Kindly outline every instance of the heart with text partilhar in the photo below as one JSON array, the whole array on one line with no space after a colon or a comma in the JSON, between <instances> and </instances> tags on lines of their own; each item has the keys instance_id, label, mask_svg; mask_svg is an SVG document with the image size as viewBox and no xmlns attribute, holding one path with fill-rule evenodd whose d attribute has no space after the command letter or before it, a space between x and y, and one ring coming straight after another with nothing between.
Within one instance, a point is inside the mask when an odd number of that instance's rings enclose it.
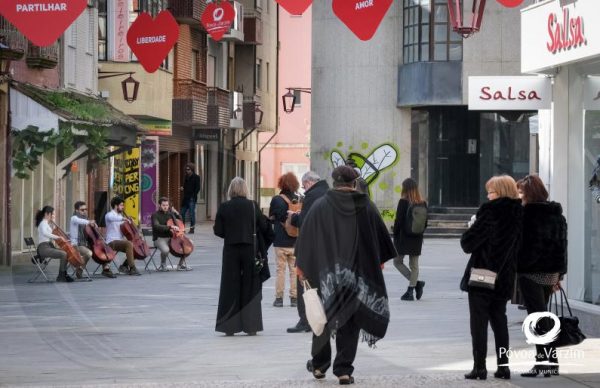
<instances>
[{"instance_id":1,"label":"heart with text partilhar","mask_svg":"<svg viewBox=\"0 0 600 388\"><path fill-rule=\"evenodd\" d=\"M179 27L176 21L169 11L161 11L154 20L149 13L141 13L131 25L127 33L127 40L128 44L140 63L148 73L152 73L156 71L167 56L177 41L179 36Z\"/></svg>"},{"instance_id":2,"label":"heart with text partilhar","mask_svg":"<svg viewBox=\"0 0 600 388\"><path fill-rule=\"evenodd\" d=\"M283 7L286 11L292 15L302 15L306 10L312 3L312 0L276 0L277 3Z\"/></svg>"},{"instance_id":3,"label":"heart with text partilhar","mask_svg":"<svg viewBox=\"0 0 600 388\"><path fill-rule=\"evenodd\" d=\"M338 18L361 40L368 40L372 38L388 10L392 4L394 0L333 0L333 11Z\"/></svg>"},{"instance_id":4,"label":"heart with text partilhar","mask_svg":"<svg viewBox=\"0 0 600 388\"><path fill-rule=\"evenodd\" d=\"M201 18L201 22L207 32L215 42L221 40L224 34L228 32L235 17L235 10L231 4L226 1L222 1L218 5L214 2L207 5L205 10Z\"/></svg>"},{"instance_id":5,"label":"heart with text partilhar","mask_svg":"<svg viewBox=\"0 0 600 388\"><path fill-rule=\"evenodd\" d=\"M81 14L87 6L87 0L38 0L34 1L30 0L0 0L0 13L11 23L28 39L35 45L43 47L52 45L61 35Z\"/></svg>"}]
</instances>

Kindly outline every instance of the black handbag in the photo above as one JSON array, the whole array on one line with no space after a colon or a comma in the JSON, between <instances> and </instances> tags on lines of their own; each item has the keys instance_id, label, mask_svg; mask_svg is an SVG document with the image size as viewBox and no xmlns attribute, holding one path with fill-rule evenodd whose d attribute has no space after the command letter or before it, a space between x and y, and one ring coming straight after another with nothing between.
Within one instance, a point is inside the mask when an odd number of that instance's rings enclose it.
<instances>
[{"instance_id":1,"label":"black handbag","mask_svg":"<svg viewBox=\"0 0 600 388\"><path fill-rule=\"evenodd\" d=\"M269 270L267 257L263 258L261 253L258 247L258 237L256 229L256 222L257 224L256 215L256 209L253 201L252 203L253 207L254 220L253 241L255 257L254 260L254 274L260 279L261 283L264 282L270 278L270 270Z\"/></svg>"},{"instance_id":2,"label":"black handbag","mask_svg":"<svg viewBox=\"0 0 600 388\"><path fill-rule=\"evenodd\" d=\"M560 306L560 316L558 309L558 297L555 292L550 298L548 307L548 311L553 312L558 316L560 323L560 331L556 340L549 344L549 346L556 347L572 346L579 344L585 340L586 336L581 331L579 327L579 319L575 316L573 316L566 294L563 288L559 286L560 298L561 299ZM566 304L568 310L569 316L564 316L564 305ZM552 306L554 300L554 311L552 311Z\"/></svg>"}]
</instances>

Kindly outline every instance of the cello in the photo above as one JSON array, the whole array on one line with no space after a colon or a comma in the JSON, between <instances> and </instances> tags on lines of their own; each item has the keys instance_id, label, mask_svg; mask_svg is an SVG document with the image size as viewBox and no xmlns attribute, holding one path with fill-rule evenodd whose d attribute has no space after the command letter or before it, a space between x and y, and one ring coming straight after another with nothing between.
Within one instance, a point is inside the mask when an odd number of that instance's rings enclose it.
<instances>
[{"instance_id":1,"label":"cello","mask_svg":"<svg viewBox=\"0 0 600 388\"><path fill-rule=\"evenodd\" d=\"M116 256L117 252L115 251L106 243L97 226L89 224L85 226L84 231L87 241L92 251L92 257L95 262L102 265L106 264L112 261Z\"/></svg>"},{"instance_id":2,"label":"cello","mask_svg":"<svg viewBox=\"0 0 600 388\"><path fill-rule=\"evenodd\" d=\"M52 228L52 233L62 238L58 239L52 240L56 247L66 252L67 256L67 260L69 264L76 268L80 268L84 266L85 262L81 256L77 248L71 244L70 239L62 229L55 223L50 221L49 224Z\"/></svg>"},{"instance_id":3,"label":"cello","mask_svg":"<svg viewBox=\"0 0 600 388\"><path fill-rule=\"evenodd\" d=\"M171 229L172 236L169 242L170 253L179 258L184 258L190 255L194 251L194 246L191 240L185 236L185 226L182 220L175 217L175 213L172 211L170 211L171 218L167 222L168 227L177 226L178 231Z\"/></svg>"},{"instance_id":4,"label":"cello","mask_svg":"<svg viewBox=\"0 0 600 388\"><path fill-rule=\"evenodd\" d=\"M150 250L148 245L144 239L141 235L139 230L134 224L132 219L128 215L123 214L124 218L126 218L128 222L123 222L120 226L121 231L127 240L131 242L133 246L134 258L139 260L143 260L150 255Z\"/></svg>"}]
</instances>

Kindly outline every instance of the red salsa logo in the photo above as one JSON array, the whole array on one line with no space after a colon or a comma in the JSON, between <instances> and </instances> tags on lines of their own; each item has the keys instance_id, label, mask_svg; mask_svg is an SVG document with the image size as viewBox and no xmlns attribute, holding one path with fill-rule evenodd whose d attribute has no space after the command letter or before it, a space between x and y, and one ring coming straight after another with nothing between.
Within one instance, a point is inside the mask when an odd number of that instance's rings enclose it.
<instances>
[{"instance_id":1,"label":"red salsa logo","mask_svg":"<svg viewBox=\"0 0 600 388\"><path fill-rule=\"evenodd\" d=\"M561 21L555 13L551 13L548 18L548 31L550 40L547 44L548 51L554 54L587 44L587 40L584 36L584 25L583 16L578 16L572 19L567 8L564 7Z\"/></svg>"}]
</instances>

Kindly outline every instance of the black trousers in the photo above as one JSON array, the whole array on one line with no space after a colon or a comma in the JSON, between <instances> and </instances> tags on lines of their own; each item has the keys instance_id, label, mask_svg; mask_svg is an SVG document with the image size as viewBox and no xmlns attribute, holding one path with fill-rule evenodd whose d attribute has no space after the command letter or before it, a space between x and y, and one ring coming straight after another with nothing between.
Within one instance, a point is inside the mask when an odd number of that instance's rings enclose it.
<instances>
[{"instance_id":1,"label":"black trousers","mask_svg":"<svg viewBox=\"0 0 600 388\"><path fill-rule=\"evenodd\" d=\"M509 336L507 324L506 310L507 300L496 298L493 293L485 291L473 290L473 286L468 294L469 298L470 322L474 363L474 367L480 369L486 368L488 325L489 322L494 333L497 361L498 365L508 363Z\"/></svg>"},{"instance_id":2,"label":"black trousers","mask_svg":"<svg viewBox=\"0 0 600 388\"><path fill-rule=\"evenodd\" d=\"M528 314L539 312L547 311L547 307L549 299L553 292L553 287L551 286L541 285L525 277L520 276L519 279L519 284ZM536 361L549 361L554 363L558 363L555 347L545 345L536 345ZM553 323L551 319L545 318L539 321L536 328L539 333L542 334L546 333L552 329Z\"/></svg>"},{"instance_id":3,"label":"black trousers","mask_svg":"<svg viewBox=\"0 0 600 388\"><path fill-rule=\"evenodd\" d=\"M304 301L303 297L304 289L301 281L300 278L297 278L297 306L298 314L300 319L300 323L307 325L308 325L308 321L307 321Z\"/></svg>"},{"instance_id":4,"label":"black trousers","mask_svg":"<svg viewBox=\"0 0 600 388\"><path fill-rule=\"evenodd\" d=\"M337 352L333 366L333 373L337 376L352 375L354 369L353 364L356 355L358 344L360 329L354 321L354 318L350 318L342 327L337 330L335 338ZM331 364L331 334L327 329L319 336L313 335L311 352L312 356L312 363L314 368L324 372L328 369Z\"/></svg>"}]
</instances>

